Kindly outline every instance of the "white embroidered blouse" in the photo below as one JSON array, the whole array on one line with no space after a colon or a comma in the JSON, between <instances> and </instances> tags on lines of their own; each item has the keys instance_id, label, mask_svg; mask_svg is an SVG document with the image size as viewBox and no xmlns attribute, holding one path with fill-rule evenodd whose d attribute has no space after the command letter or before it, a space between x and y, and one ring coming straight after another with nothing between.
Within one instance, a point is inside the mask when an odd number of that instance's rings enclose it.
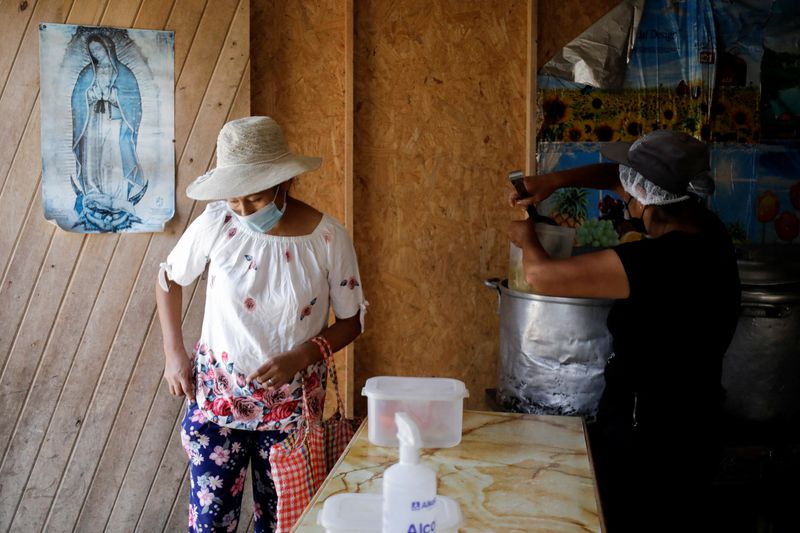
<instances>
[{"instance_id":1,"label":"white embroidered blouse","mask_svg":"<svg viewBox=\"0 0 800 533\"><path fill-rule=\"evenodd\" d=\"M299 372L290 384L271 392L254 382L247 382L246 377L272 356L289 350L315 336L327 326L329 305L337 318L349 318L360 312L361 328L367 304L364 299L352 240L344 227L332 217L325 214L311 234L300 236L273 236L253 231L240 222L224 201L210 203L199 217L191 223L161 267L159 278L162 289L167 290L167 278L183 286L190 284L208 268L208 280L202 332L194 352L195 382L195 401L204 416L219 425L237 429L290 431L302 412L302 395ZM319 363L308 368L309 375L322 376L324 365Z\"/></svg>"}]
</instances>

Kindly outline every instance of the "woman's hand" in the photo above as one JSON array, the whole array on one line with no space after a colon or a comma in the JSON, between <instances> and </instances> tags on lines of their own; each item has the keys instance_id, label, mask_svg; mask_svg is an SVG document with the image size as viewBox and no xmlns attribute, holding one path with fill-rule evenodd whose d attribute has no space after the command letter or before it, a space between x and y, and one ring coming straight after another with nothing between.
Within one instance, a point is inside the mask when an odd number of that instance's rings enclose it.
<instances>
[{"instance_id":1,"label":"woman's hand","mask_svg":"<svg viewBox=\"0 0 800 533\"><path fill-rule=\"evenodd\" d=\"M298 372L319 359L319 348L309 341L291 350L274 356L247 377L247 381L256 381L269 389L277 389L290 382Z\"/></svg>"},{"instance_id":2,"label":"woman's hand","mask_svg":"<svg viewBox=\"0 0 800 533\"><path fill-rule=\"evenodd\" d=\"M189 397L193 396L192 367L191 361L183 347L166 352L166 359L164 377L168 384L170 392L173 396L184 396Z\"/></svg>"},{"instance_id":3,"label":"woman's hand","mask_svg":"<svg viewBox=\"0 0 800 533\"><path fill-rule=\"evenodd\" d=\"M529 243L533 239L537 239L536 235L534 225L531 219L524 220L511 222L508 228L508 233L510 241L518 247L522 249L525 243Z\"/></svg>"},{"instance_id":4,"label":"woman's hand","mask_svg":"<svg viewBox=\"0 0 800 533\"><path fill-rule=\"evenodd\" d=\"M541 175L539 176L529 176L524 178L525 187L529 194L526 198L520 199L516 189L508 194L508 202L511 207L525 209L530 205L535 205L549 197L558 187L553 184L554 182L550 175Z\"/></svg>"}]
</instances>

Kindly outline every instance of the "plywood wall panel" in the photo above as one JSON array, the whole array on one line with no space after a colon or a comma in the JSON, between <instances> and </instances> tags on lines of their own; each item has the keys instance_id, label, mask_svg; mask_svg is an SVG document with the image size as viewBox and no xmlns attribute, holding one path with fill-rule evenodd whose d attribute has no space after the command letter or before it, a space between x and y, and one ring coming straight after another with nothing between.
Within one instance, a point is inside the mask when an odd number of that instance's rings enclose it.
<instances>
[{"instance_id":1,"label":"plywood wall panel","mask_svg":"<svg viewBox=\"0 0 800 533\"><path fill-rule=\"evenodd\" d=\"M251 45L253 58L252 99L252 114L273 116L282 126L290 147L298 152L322 157L323 162L320 171L300 176L295 180L293 194L342 221L344 214L345 100L345 40L346 3L342 0L326 0L311 2L296 0L268 0L253 4Z\"/></svg>"},{"instance_id":2,"label":"plywood wall panel","mask_svg":"<svg viewBox=\"0 0 800 533\"><path fill-rule=\"evenodd\" d=\"M504 231L512 215L503 203L507 188L506 171L523 166L525 133L526 1L494 1L386 2L355 3L355 81L354 200L355 240L370 305L366 333L356 343L356 391L369 376L381 374L447 376L464 380L472 394L466 405L483 407L483 389L494 386L498 338L495 295L483 286L482 279L505 274L509 244Z\"/></svg>"}]
</instances>

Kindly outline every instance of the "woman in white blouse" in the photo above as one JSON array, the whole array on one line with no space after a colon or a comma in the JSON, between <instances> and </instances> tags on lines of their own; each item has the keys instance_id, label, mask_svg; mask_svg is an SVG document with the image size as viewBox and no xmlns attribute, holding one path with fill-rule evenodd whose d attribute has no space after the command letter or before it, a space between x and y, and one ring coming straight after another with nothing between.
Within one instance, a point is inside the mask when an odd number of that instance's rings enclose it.
<instances>
[{"instance_id":1,"label":"woman in white blouse","mask_svg":"<svg viewBox=\"0 0 800 533\"><path fill-rule=\"evenodd\" d=\"M166 355L165 378L172 394L187 396L187 411L182 426L182 442L191 464L189 531L236 530L247 464L252 460L256 531L274 529L276 496L269 471L269 448L287 436L295 427L302 412L302 384L305 377L306 395L317 410L324 396L325 366L321 352L327 343L334 352L346 346L361 333L366 305L361 288L356 256L349 234L335 219L288 195L293 176L319 168L321 159L293 154L288 149L279 125L269 117L250 117L226 123L217 140L217 167L187 187L187 196L199 200L214 200L187 229L160 268L156 296ZM208 280L202 333L190 358L185 349L181 329L181 287L191 283L208 268ZM328 326L329 305L334 310L335 324Z\"/></svg>"}]
</instances>

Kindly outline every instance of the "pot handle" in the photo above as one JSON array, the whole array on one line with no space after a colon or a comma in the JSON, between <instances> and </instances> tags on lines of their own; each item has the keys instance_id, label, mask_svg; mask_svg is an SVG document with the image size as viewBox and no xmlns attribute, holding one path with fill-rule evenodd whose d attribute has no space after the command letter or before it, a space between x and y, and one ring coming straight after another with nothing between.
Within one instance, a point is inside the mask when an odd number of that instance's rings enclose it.
<instances>
[{"instance_id":1,"label":"pot handle","mask_svg":"<svg viewBox=\"0 0 800 533\"><path fill-rule=\"evenodd\" d=\"M750 318L783 318L791 314L791 307L784 305L780 305L765 303L743 303L741 306L741 315Z\"/></svg>"},{"instance_id":2,"label":"pot handle","mask_svg":"<svg viewBox=\"0 0 800 533\"><path fill-rule=\"evenodd\" d=\"M500 278L491 278L484 280L484 285L491 289L495 289L497 293L498 297L496 313L499 315L500 313L500 304L501 294L502 294L500 289L502 281Z\"/></svg>"}]
</instances>

